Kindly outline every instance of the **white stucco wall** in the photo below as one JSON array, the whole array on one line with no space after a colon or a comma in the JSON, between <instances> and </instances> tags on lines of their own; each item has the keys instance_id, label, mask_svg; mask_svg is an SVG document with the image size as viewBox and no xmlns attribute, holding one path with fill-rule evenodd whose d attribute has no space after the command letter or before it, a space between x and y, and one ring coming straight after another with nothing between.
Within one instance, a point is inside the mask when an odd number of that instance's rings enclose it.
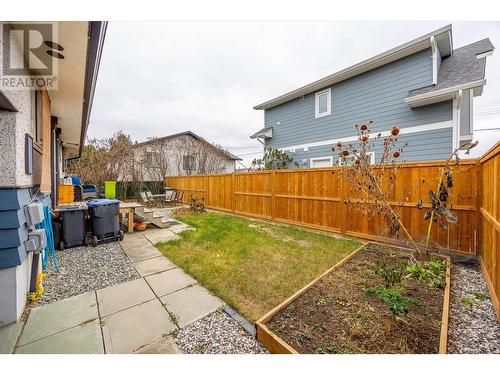
<instances>
[{"instance_id":1,"label":"white stucco wall","mask_svg":"<svg viewBox=\"0 0 500 375\"><path fill-rule=\"evenodd\" d=\"M32 113L32 98L33 94L31 90L4 90L3 93L12 103L19 112L14 112L0 111L0 144L1 148L0 167L0 187L24 187L32 185L32 176L24 173L25 152L24 145L26 133L33 135ZM14 49L11 58L20 62L24 58L20 49ZM2 33L0 31L0 42L2 46L0 49L0 61L3 61L3 49L4 43ZM0 23L2 29L5 23Z\"/></svg>"}]
</instances>

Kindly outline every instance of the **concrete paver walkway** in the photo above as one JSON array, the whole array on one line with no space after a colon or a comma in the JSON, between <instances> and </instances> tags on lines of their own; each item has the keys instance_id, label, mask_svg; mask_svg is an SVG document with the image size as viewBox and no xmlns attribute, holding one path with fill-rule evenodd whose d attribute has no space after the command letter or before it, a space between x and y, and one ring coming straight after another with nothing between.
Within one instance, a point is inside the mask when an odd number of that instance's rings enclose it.
<instances>
[{"instance_id":1,"label":"concrete paver walkway","mask_svg":"<svg viewBox=\"0 0 500 375\"><path fill-rule=\"evenodd\" d=\"M121 245L141 278L92 292L86 293L60 301L34 308L22 330L19 324L0 329L0 338L5 336L9 341L0 348L5 352L12 352L16 340L20 333L14 353L180 353L171 333L213 312L225 304L196 282L196 280L177 267L160 253L152 244L179 238L178 232L192 228L184 225L167 229L149 229L145 232L126 235Z\"/></svg>"}]
</instances>

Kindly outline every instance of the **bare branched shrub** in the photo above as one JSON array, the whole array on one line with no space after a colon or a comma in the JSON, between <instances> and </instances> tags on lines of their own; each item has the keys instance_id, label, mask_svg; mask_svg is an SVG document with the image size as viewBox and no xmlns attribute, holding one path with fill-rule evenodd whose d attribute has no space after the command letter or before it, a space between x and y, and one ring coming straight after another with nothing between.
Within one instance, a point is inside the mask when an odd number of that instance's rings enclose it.
<instances>
[{"instance_id":1,"label":"bare branched shrub","mask_svg":"<svg viewBox=\"0 0 500 375\"><path fill-rule=\"evenodd\" d=\"M176 145L176 151L173 160L173 166L172 171L174 175L216 174L225 172L233 163L227 151L217 144L210 143L202 139L198 139L188 136L175 139Z\"/></svg>"},{"instance_id":2,"label":"bare branched shrub","mask_svg":"<svg viewBox=\"0 0 500 375\"><path fill-rule=\"evenodd\" d=\"M370 121L365 124L355 125L358 141L354 143L343 143L339 142L331 149L338 154L339 162L342 167L341 171L345 176L345 181L349 181L351 191L345 203L356 208L367 215L370 220L373 215L381 215L388 226L389 232L400 238L401 231L405 236L401 240L409 242L418 253L419 248L402 222L399 214L394 207L400 206L406 201L407 197L403 197L398 203L391 200L394 195L397 171L400 166L400 161L408 143L401 144L398 140L399 128L393 126L388 137L383 138L381 133L372 134L370 127L374 121ZM376 144L383 139L383 151L380 159L377 163L373 157L373 150Z\"/></svg>"},{"instance_id":3,"label":"bare branched shrub","mask_svg":"<svg viewBox=\"0 0 500 375\"><path fill-rule=\"evenodd\" d=\"M81 157L75 160L69 161L66 167L66 172L70 174L78 175L85 184L92 184L100 186L107 180L116 180L123 175L128 173L133 162L133 158L132 147L133 143L130 136L125 134L121 131L117 131L111 138L95 139L90 139L84 147Z\"/></svg>"}]
</instances>

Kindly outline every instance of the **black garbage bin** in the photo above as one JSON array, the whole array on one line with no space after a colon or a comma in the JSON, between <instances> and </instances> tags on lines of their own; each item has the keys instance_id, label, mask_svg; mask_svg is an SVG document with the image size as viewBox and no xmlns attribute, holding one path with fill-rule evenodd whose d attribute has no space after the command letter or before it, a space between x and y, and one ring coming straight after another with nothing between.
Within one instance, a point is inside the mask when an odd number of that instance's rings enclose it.
<instances>
[{"instance_id":1,"label":"black garbage bin","mask_svg":"<svg viewBox=\"0 0 500 375\"><path fill-rule=\"evenodd\" d=\"M61 250L72 247L86 245L86 235L85 214L86 208L79 206L67 206L59 210L60 218L61 230L58 236L59 242L59 249Z\"/></svg>"},{"instance_id":2,"label":"black garbage bin","mask_svg":"<svg viewBox=\"0 0 500 375\"><path fill-rule=\"evenodd\" d=\"M87 202L89 209L91 221L92 233L93 236L92 241L93 246L96 246L100 243L118 240L123 240L124 232L120 230L119 219L119 205L120 201L115 199L97 199Z\"/></svg>"}]
</instances>

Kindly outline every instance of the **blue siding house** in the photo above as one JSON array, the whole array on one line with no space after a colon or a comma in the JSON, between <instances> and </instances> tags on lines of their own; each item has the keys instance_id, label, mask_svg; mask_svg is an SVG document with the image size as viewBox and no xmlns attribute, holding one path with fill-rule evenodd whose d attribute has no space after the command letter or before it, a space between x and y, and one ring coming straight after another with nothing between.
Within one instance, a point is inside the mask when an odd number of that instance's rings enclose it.
<instances>
[{"instance_id":1,"label":"blue siding house","mask_svg":"<svg viewBox=\"0 0 500 375\"><path fill-rule=\"evenodd\" d=\"M449 25L355 65L256 106L255 110L264 110L264 128L250 137L258 140L266 147L277 148L287 152L302 167L318 167L333 166L337 161L330 147L339 141L356 141L355 124L374 120L373 132L384 132L397 125L401 130L400 139L409 143L404 155L406 161L438 160L447 158L456 146L472 139L473 97L481 95L485 83L485 69L486 57L492 54L494 48L488 38L454 50L452 39L452 27ZM371 158L374 163L382 150L376 148Z\"/></svg>"}]
</instances>

